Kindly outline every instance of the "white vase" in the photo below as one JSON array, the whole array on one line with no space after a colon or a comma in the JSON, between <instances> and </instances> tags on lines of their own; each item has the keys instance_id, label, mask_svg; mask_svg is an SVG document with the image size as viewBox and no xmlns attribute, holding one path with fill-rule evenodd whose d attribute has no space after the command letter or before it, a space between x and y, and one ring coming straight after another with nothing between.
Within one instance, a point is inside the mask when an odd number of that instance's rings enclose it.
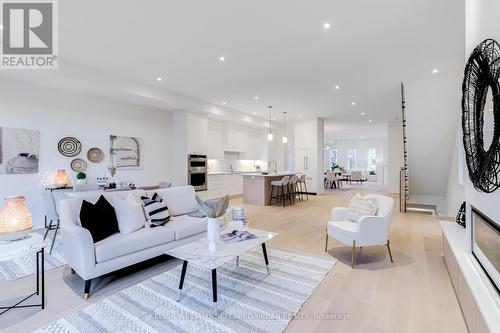
<instances>
[{"instance_id":1,"label":"white vase","mask_svg":"<svg viewBox=\"0 0 500 333\"><path fill-rule=\"evenodd\" d=\"M208 218L207 221L207 238L209 251L213 251L217 250L217 242L219 238L219 219L215 218Z\"/></svg>"}]
</instances>

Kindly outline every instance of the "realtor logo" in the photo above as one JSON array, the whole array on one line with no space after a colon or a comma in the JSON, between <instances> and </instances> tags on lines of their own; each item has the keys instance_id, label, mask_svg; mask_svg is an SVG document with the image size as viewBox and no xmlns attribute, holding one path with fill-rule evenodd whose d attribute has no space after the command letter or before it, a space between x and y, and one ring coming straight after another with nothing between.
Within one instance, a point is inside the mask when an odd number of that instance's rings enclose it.
<instances>
[{"instance_id":1,"label":"realtor logo","mask_svg":"<svg viewBox=\"0 0 500 333\"><path fill-rule=\"evenodd\" d=\"M57 69L58 61L57 9L55 0L32 0L28 2L8 0L1 0L1 14L3 30L2 32L1 55L1 60L0 67L4 69Z\"/></svg>"}]
</instances>

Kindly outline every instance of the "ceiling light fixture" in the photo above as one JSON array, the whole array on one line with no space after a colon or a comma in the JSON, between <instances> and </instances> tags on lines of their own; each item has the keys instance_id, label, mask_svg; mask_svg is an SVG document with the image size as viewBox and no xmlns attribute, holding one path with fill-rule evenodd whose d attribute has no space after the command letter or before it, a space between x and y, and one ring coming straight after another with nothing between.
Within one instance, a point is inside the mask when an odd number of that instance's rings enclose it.
<instances>
[{"instance_id":1,"label":"ceiling light fixture","mask_svg":"<svg viewBox=\"0 0 500 333\"><path fill-rule=\"evenodd\" d=\"M361 115L364 116L365 116L365 112L362 112Z\"/></svg>"},{"instance_id":2,"label":"ceiling light fixture","mask_svg":"<svg viewBox=\"0 0 500 333\"><path fill-rule=\"evenodd\" d=\"M286 144L288 140L287 141L286 130L286 116L287 112L283 112L283 134L282 141L285 145Z\"/></svg>"},{"instance_id":3,"label":"ceiling light fixture","mask_svg":"<svg viewBox=\"0 0 500 333\"><path fill-rule=\"evenodd\" d=\"M339 90L340 88L340 86L336 85L335 88L335 90Z\"/></svg>"},{"instance_id":4,"label":"ceiling light fixture","mask_svg":"<svg viewBox=\"0 0 500 333\"><path fill-rule=\"evenodd\" d=\"M272 116L272 106L268 106L269 110L269 129L268 138L267 136L268 140L269 141L273 141L272 126L271 120Z\"/></svg>"},{"instance_id":5,"label":"ceiling light fixture","mask_svg":"<svg viewBox=\"0 0 500 333\"><path fill-rule=\"evenodd\" d=\"M370 118L369 123L372 123L372 120Z\"/></svg>"},{"instance_id":6,"label":"ceiling light fixture","mask_svg":"<svg viewBox=\"0 0 500 333\"><path fill-rule=\"evenodd\" d=\"M357 104L354 102L352 102L351 105L354 106Z\"/></svg>"},{"instance_id":7,"label":"ceiling light fixture","mask_svg":"<svg viewBox=\"0 0 500 333\"><path fill-rule=\"evenodd\" d=\"M220 56L219 59L220 62L225 62L226 58L224 56Z\"/></svg>"},{"instance_id":8,"label":"ceiling light fixture","mask_svg":"<svg viewBox=\"0 0 500 333\"><path fill-rule=\"evenodd\" d=\"M258 113L254 111L253 114L256 115Z\"/></svg>"},{"instance_id":9,"label":"ceiling light fixture","mask_svg":"<svg viewBox=\"0 0 500 333\"><path fill-rule=\"evenodd\" d=\"M254 100L258 100L259 98L259 96L254 96Z\"/></svg>"},{"instance_id":10,"label":"ceiling light fixture","mask_svg":"<svg viewBox=\"0 0 500 333\"><path fill-rule=\"evenodd\" d=\"M432 72L433 74L437 74L439 70L436 68L437 69L433 69Z\"/></svg>"},{"instance_id":11,"label":"ceiling light fixture","mask_svg":"<svg viewBox=\"0 0 500 333\"><path fill-rule=\"evenodd\" d=\"M330 29L331 26L329 22L325 22L323 25L323 28L326 30Z\"/></svg>"},{"instance_id":12,"label":"ceiling light fixture","mask_svg":"<svg viewBox=\"0 0 500 333\"><path fill-rule=\"evenodd\" d=\"M157 82L162 82L163 81L162 77L157 77Z\"/></svg>"},{"instance_id":13,"label":"ceiling light fixture","mask_svg":"<svg viewBox=\"0 0 500 333\"><path fill-rule=\"evenodd\" d=\"M222 105L226 105L226 102L224 101L223 100Z\"/></svg>"}]
</instances>

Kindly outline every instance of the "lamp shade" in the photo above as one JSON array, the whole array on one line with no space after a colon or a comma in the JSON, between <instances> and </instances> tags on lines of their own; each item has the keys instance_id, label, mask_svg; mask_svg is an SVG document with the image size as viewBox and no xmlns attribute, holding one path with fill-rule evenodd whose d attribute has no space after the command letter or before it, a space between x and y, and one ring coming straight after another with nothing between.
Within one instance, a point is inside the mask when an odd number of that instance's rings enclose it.
<instances>
[{"instance_id":1,"label":"lamp shade","mask_svg":"<svg viewBox=\"0 0 500 333\"><path fill-rule=\"evenodd\" d=\"M32 228L32 216L25 204L25 200L24 196L11 196L5 198L3 205L0 209L0 240L13 240L23 238Z\"/></svg>"},{"instance_id":2,"label":"lamp shade","mask_svg":"<svg viewBox=\"0 0 500 333\"><path fill-rule=\"evenodd\" d=\"M59 188L62 188L67 186L69 182L69 178L67 174L65 169L61 169L59 170L58 170L54 178L54 185Z\"/></svg>"}]
</instances>

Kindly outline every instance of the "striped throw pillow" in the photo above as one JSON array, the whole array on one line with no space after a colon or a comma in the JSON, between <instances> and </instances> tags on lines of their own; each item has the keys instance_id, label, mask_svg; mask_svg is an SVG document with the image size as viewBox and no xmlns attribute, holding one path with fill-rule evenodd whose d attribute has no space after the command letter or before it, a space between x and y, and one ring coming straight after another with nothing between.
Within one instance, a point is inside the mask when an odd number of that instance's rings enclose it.
<instances>
[{"instance_id":1,"label":"striped throw pillow","mask_svg":"<svg viewBox=\"0 0 500 333\"><path fill-rule=\"evenodd\" d=\"M170 220L170 216L167 205L163 203L163 199L156 193L151 197L146 196L140 196L143 203L145 213L147 220L147 226L151 227L151 228L164 225Z\"/></svg>"}]
</instances>

